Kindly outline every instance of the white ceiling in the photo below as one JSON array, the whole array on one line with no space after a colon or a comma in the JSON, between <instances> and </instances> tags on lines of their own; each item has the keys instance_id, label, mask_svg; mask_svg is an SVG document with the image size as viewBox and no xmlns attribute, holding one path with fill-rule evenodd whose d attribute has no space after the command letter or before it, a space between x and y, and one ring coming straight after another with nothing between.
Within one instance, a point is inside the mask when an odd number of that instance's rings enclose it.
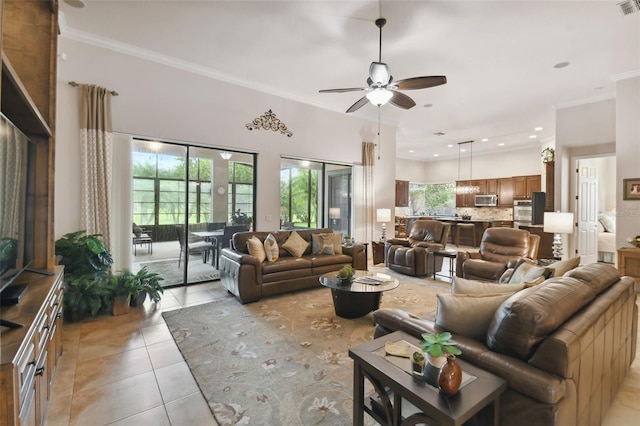
<instances>
[{"instance_id":1,"label":"white ceiling","mask_svg":"<svg viewBox=\"0 0 640 426\"><path fill-rule=\"evenodd\" d=\"M317 90L366 86L369 64L378 58L378 30L373 21L381 16L388 20L383 30L382 61L387 63L395 79L427 75L446 75L448 84L432 88L403 92L413 98L417 105L408 111L387 104L380 109L382 122L397 126L397 157L427 160L458 156L458 142L474 139L473 153L539 146L553 142L556 108L615 96L615 80L640 73L640 13L622 16L615 0L585 1L366 1L294 1L84 0L85 8L74 8L64 1L60 3L62 36L106 46L263 91L342 113L364 94L360 92L320 94ZM378 121L378 108L369 104L352 114ZM559 62L570 62L566 68L553 68Z\"/></svg>"}]
</instances>

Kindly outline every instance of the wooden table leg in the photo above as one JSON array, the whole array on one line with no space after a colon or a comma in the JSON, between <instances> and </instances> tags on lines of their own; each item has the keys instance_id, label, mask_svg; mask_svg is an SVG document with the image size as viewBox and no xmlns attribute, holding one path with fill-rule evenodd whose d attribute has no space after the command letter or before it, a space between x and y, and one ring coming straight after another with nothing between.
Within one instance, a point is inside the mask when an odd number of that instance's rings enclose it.
<instances>
[{"instance_id":1,"label":"wooden table leg","mask_svg":"<svg viewBox=\"0 0 640 426\"><path fill-rule=\"evenodd\" d=\"M362 426L364 423L364 376L360 365L358 362L354 362L353 397L353 426Z\"/></svg>"}]
</instances>

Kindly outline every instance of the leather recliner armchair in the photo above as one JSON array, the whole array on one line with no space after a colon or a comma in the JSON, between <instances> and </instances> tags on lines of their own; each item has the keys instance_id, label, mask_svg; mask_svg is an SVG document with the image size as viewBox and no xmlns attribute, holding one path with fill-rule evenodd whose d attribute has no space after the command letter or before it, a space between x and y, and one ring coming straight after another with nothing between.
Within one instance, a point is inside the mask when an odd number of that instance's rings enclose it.
<instances>
[{"instance_id":1,"label":"leather recliner armchair","mask_svg":"<svg viewBox=\"0 0 640 426\"><path fill-rule=\"evenodd\" d=\"M433 252L445 248L449 234L450 228L450 224L432 220L416 220L412 225L408 238L404 239L393 238L389 239L385 242L385 263L388 268L401 273L414 276L423 276L432 275L434 270L433 259ZM437 257L436 270L440 270L442 266L443 257Z\"/></svg>"},{"instance_id":2,"label":"leather recliner armchair","mask_svg":"<svg viewBox=\"0 0 640 426\"><path fill-rule=\"evenodd\" d=\"M513 268L520 259L527 258L532 260L536 259L540 241L539 236L520 229L495 227L486 229L483 235L478 252L459 251L456 258L456 276L469 279L499 282L500 278L508 268Z\"/></svg>"}]
</instances>

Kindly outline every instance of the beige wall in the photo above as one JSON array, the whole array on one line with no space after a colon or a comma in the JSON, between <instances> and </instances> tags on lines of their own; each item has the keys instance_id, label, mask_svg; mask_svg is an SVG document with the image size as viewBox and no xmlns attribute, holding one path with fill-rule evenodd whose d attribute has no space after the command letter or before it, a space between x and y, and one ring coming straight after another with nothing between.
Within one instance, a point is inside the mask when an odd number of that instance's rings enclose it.
<instances>
[{"instance_id":1,"label":"beige wall","mask_svg":"<svg viewBox=\"0 0 640 426\"><path fill-rule=\"evenodd\" d=\"M474 179L498 178L516 176L541 174L545 171L540 156L541 148L536 147L517 150L508 150L501 153L496 153L480 155L474 154L471 173ZM460 161L460 175L458 175L458 158L424 162L401 159L396 159L396 178L418 183L445 183L468 179L470 174L468 157Z\"/></svg>"},{"instance_id":2,"label":"beige wall","mask_svg":"<svg viewBox=\"0 0 640 426\"><path fill-rule=\"evenodd\" d=\"M67 60L59 62L58 79L55 238L79 228L79 182L78 91L66 83L73 81L100 85L120 93L112 102L114 132L257 153L257 189L256 228L260 230L278 229L279 225L279 173L281 156L357 165L361 162L361 141L376 141L377 124L347 114L330 111L216 80L187 70L183 70L61 37L58 50L67 54ZM376 167L375 177L376 207L394 208L395 150L395 128L383 125L381 131L381 158ZM294 133L292 138L269 130L248 130L244 126L270 109ZM354 180L354 218L362 217L362 173L356 173L360 180ZM364 237L363 220L354 220L354 235L358 240ZM382 226L376 225L375 233L379 233Z\"/></svg>"}]
</instances>

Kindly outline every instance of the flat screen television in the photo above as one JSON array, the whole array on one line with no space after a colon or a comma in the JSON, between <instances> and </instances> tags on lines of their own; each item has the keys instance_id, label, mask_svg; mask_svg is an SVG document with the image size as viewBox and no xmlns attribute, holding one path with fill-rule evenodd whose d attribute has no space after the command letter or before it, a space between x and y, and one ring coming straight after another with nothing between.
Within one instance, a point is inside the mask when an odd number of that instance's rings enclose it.
<instances>
[{"instance_id":1,"label":"flat screen television","mask_svg":"<svg viewBox=\"0 0 640 426\"><path fill-rule=\"evenodd\" d=\"M0 299L4 305L17 302L27 286L11 285L16 278L29 267L34 257L34 198L35 188L34 183L36 145L4 115L0 113ZM1 325L11 326L10 322L2 321Z\"/></svg>"}]
</instances>

